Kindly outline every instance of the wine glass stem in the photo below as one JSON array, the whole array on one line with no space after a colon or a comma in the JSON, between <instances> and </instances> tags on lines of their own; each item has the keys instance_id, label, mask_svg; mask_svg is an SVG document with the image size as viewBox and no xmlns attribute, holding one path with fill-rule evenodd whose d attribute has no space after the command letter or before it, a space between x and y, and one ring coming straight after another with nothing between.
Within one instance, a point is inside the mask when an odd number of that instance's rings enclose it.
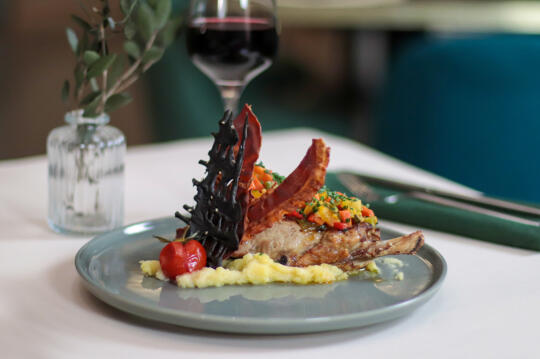
<instances>
[{"instance_id":1,"label":"wine glass stem","mask_svg":"<svg viewBox=\"0 0 540 359\"><path fill-rule=\"evenodd\" d=\"M238 86L218 85L219 90L224 104L225 110L230 110L234 114L236 114L238 110L238 104L239 100L245 86Z\"/></svg>"}]
</instances>

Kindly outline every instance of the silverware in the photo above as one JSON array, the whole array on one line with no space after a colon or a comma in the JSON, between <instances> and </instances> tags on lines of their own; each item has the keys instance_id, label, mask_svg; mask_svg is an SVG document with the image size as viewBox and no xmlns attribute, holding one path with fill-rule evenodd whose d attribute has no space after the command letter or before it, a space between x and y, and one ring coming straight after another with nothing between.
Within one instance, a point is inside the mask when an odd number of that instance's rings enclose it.
<instances>
[{"instance_id":1,"label":"silverware","mask_svg":"<svg viewBox=\"0 0 540 359\"><path fill-rule=\"evenodd\" d=\"M491 216L523 224L539 227L540 223L539 221L520 217L514 214L519 213L536 216L540 216L540 209L511 202L492 198L484 196L474 197L446 192L390 180L344 172L337 175L339 179L351 192L369 202L378 201L384 201L389 204L396 203L400 197L405 196L414 198L441 205L460 209ZM400 191L400 193L384 197L382 197L369 186L374 185Z\"/></svg>"}]
</instances>

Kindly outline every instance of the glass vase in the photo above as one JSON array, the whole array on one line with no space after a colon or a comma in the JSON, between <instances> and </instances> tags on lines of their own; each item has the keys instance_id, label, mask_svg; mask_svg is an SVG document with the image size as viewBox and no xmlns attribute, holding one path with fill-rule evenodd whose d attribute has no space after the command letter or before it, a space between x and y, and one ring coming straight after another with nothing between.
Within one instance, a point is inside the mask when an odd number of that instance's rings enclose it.
<instances>
[{"instance_id":1,"label":"glass vase","mask_svg":"<svg viewBox=\"0 0 540 359\"><path fill-rule=\"evenodd\" d=\"M94 118L83 117L83 110L77 110L65 114L66 125L52 130L47 139L48 173L48 222L50 227L57 232L75 234L92 234L104 232L121 226L123 222L124 200L124 159L126 148L125 137L119 129L107 125L109 117L106 113Z\"/></svg>"}]
</instances>

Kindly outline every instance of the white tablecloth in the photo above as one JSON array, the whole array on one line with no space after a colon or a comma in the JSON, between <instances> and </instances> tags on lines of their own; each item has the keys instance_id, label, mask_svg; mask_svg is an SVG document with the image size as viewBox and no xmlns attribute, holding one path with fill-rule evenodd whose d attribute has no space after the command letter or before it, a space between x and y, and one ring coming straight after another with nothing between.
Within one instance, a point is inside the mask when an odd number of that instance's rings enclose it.
<instances>
[{"instance_id":1,"label":"white tablecloth","mask_svg":"<svg viewBox=\"0 0 540 359\"><path fill-rule=\"evenodd\" d=\"M47 192L45 156L0 162L0 358L109 358L114 356L136 358L254 358L294 357L298 358L388 358L539 358L537 324L540 318L540 253L511 248L426 230L427 242L440 251L448 262L448 274L441 290L426 304L404 318L364 328L306 335L270 336L253 336L210 333L145 321L113 309L96 299L84 289L73 265L75 253L90 237L69 237L52 232L46 225ZM194 193L190 180L203 174L197 159L205 158L211 142L210 138L130 148L126 160L126 223L172 215L182 204L191 202ZM300 129L265 134L261 158L267 166L285 175L297 165L314 137L323 137L332 148L330 169L348 168L464 193L475 192L392 159L357 143L310 130ZM385 225L404 231L411 231L416 228L383 221Z\"/></svg>"}]
</instances>

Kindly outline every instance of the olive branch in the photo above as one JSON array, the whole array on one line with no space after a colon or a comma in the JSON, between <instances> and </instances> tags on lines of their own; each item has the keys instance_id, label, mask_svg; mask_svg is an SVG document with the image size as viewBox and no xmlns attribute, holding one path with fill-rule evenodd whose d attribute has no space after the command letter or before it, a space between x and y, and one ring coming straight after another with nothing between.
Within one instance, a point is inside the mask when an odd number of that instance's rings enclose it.
<instances>
[{"instance_id":1,"label":"olive branch","mask_svg":"<svg viewBox=\"0 0 540 359\"><path fill-rule=\"evenodd\" d=\"M66 30L68 42L76 58L73 81L65 80L62 89L62 98L65 103L71 103L72 109L83 109L83 117L96 117L105 112L109 113L132 100L131 96L124 91L163 56L165 50L174 40L181 24L181 18L171 16L172 0L121 0L117 3L121 17L115 20L112 15L110 0L94 0L90 6L80 2L84 17L71 16L79 31L79 36L70 26ZM113 36L123 36L122 51L113 52L109 47L108 42Z\"/></svg>"}]
</instances>

